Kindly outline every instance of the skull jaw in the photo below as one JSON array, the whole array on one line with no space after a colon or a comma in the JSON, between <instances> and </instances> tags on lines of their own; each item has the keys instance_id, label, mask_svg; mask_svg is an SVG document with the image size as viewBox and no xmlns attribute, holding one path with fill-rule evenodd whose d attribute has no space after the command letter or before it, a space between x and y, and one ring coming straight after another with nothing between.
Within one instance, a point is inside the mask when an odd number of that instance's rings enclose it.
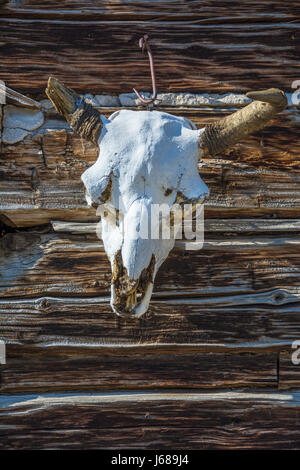
<instances>
[{"instance_id":1,"label":"skull jaw","mask_svg":"<svg viewBox=\"0 0 300 470\"><path fill-rule=\"evenodd\" d=\"M121 251L118 251L115 256L112 268L111 301L110 303L113 310L118 316L129 318L138 318L144 314L148 309L153 289L153 284L156 271L156 262L155 257L153 254L147 268L143 269L138 279L132 279L128 277L126 268L124 268L122 260Z\"/></svg>"},{"instance_id":2,"label":"skull jaw","mask_svg":"<svg viewBox=\"0 0 300 470\"><path fill-rule=\"evenodd\" d=\"M117 297L114 285L111 286L111 300L110 304L112 309L118 316L128 318L139 318L147 312L149 305L153 289L153 282L149 282L148 287L147 285L146 291L141 300L129 311L116 306Z\"/></svg>"}]
</instances>

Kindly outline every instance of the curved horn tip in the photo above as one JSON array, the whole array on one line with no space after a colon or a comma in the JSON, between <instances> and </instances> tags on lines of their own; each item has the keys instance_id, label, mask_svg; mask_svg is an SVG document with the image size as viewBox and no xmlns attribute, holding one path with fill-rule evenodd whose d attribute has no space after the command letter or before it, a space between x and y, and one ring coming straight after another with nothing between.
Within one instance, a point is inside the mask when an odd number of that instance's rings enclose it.
<instances>
[{"instance_id":1,"label":"curved horn tip","mask_svg":"<svg viewBox=\"0 0 300 470\"><path fill-rule=\"evenodd\" d=\"M88 103L87 103L73 90L67 87L54 77L49 77L48 82L48 86L46 89L46 94L53 104L59 114L63 115L73 130L82 137L93 142L93 143L97 144L102 128L102 122L100 113Z\"/></svg>"},{"instance_id":2,"label":"curved horn tip","mask_svg":"<svg viewBox=\"0 0 300 470\"><path fill-rule=\"evenodd\" d=\"M48 79L48 83L46 84L50 85L54 82L56 81L57 83L57 79L55 77L49 76Z\"/></svg>"},{"instance_id":3,"label":"curved horn tip","mask_svg":"<svg viewBox=\"0 0 300 470\"><path fill-rule=\"evenodd\" d=\"M62 84L59 81L59 80L52 76L49 76L47 83L47 88L48 90L54 88L55 88L60 85Z\"/></svg>"},{"instance_id":4,"label":"curved horn tip","mask_svg":"<svg viewBox=\"0 0 300 470\"><path fill-rule=\"evenodd\" d=\"M287 106L288 102L285 94L282 90L275 88L269 88L271 89L256 91L251 91L246 93L246 96L250 98L251 99L259 101L266 102L276 107L279 107L283 109Z\"/></svg>"},{"instance_id":5,"label":"curved horn tip","mask_svg":"<svg viewBox=\"0 0 300 470\"><path fill-rule=\"evenodd\" d=\"M59 80L56 78L52 76L49 76L47 84L47 87L54 87L60 84Z\"/></svg>"}]
</instances>

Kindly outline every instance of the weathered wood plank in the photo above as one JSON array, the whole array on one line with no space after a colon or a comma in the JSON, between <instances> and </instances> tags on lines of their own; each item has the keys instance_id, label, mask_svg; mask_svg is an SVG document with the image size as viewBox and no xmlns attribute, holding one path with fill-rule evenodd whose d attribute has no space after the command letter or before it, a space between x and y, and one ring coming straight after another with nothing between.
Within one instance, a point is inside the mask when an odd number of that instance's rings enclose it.
<instances>
[{"instance_id":1,"label":"weathered wood plank","mask_svg":"<svg viewBox=\"0 0 300 470\"><path fill-rule=\"evenodd\" d=\"M296 233L288 237L274 236L265 237L254 235L247 237L238 237L225 231L221 237L211 236L209 240L205 240L203 249L196 251L184 251L181 246L182 242L178 241L178 249L173 250L159 271L155 284L153 298L196 297L216 296L230 299L230 296L247 295L255 301L257 297L269 299L270 304L276 305L298 301L299 293L300 272L299 237ZM18 233L8 233L0 240L0 290L2 298L27 297L47 295L71 296L110 296L111 269L100 239L94 234L47 233L47 228L41 231L26 231Z\"/></svg>"},{"instance_id":2,"label":"weathered wood plank","mask_svg":"<svg viewBox=\"0 0 300 470\"><path fill-rule=\"evenodd\" d=\"M112 313L108 300L101 298L49 297L21 300L9 299L0 301L1 338L8 343L47 346L67 346L86 345L90 347L154 344L233 344L242 348L248 343L273 347L280 342L285 350L299 335L300 326L298 302L275 306L283 302L275 293L267 295L245 296L232 296L216 298L188 299L152 300L149 311L140 319L130 319L120 318Z\"/></svg>"},{"instance_id":3,"label":"weathered wood plank","mask_svg":"<svg viewBox=\"0 0 300 470\"><path fill-rule=\"evenodd\" d=\"M21 233L8 233L2 240L3 255L5 260L2 266L1 293L8 300L2 304L2 331L6 340L16 343L26 341L44 344L83 344L100 346L106 343L146 344L161 343L203 343L219 344L223 342L239 344L243 348L247 342L257 343L256 348L265 344L274 349L274 343L281 341L283 348L297 337L298 328L297 315L299 299L299 237L287 239L295 244L286 243L274 236L264 243L255 235L252 239L231 237L232 250L228 240L213 240L198 252L173 252L158 274L150 313L145 317L147 321L124 321L114 316L108 304L110 277L110 268L100 241L94 235L58 233L41 233L29 231ZM79 297L38 298L26 301L26 297L49 295L63 296L70 295ZM73 326L70 330L71 311L74 315ZM89 323L95 323L96 329L90 328ZM216 331L212 328L211 322L215 323ZM52 324L52 315L57 323ZM81 321L86 326L80 329ZM229 331L232 326L233 330L231 337ZM160 327L165 333L160 335ZM76 318L80 322L76 327Z\"/></svg>"},{"instance_id":4,"label":"weathered wood plank","mask_svg":"<svg viewBox=\"0 0 300 470\"><path fill-rule=\"evenodd\" d=\"M0 400L1 408L0 421L1 449L66 449L71 448L100 449L139 448L158 449L262 449L299 449L300 435L298 423L300 402L298 393L271 392L267 393L228 392L214 393L184 393L180 392L162 393L139 393L135 392L104 394L84 394L36 396L32 395L1 396Z\"/></svg>"},{"instance_id":5,"label":"weathered wood plank","mask_svg":"<svg viewBox=\"0 0 300 470\"><path fill-rule=\"evenodd\" d=\"M226 21L242 23L252 21L272 23L279 19L287 21L297 20L300 11L298 2L294 1L284 2L278 0L272 2L272 10L268 1L254 1L247 4L232 0L228 8L228 2L217 0L195 0L191 1L185 0L178 2L167 0L158 0L154 2L149 0L115 0L103 1L83 0L74 2L70 0L50 0L46 2L35 0L24 0L16 2L15 0L1 0L3 15L18 18L76 19L95 20L138 20L181 21L185 19L200 20L202 24L219 23Z\"/></svg>"},{"instance_id":6,"label":"weathered wood plank","mask_svg":"<svg viewBox=\"0 0 300 470\"><path fill-rule=\"evenodd\" d=\"M7 346L6 365L1 368L0 393L22 393L62 391L98 391L112 389L196 388L202 389L237 387L277 387L277 353L257 354L229 354L219 353L177 354L177 355L162 353L146 354L142 350L141 354L99 355L88 353L72 355L62 353L60 348L43 349L33 352L25 347Z\"/></svg>"},{"instance_id":7,"label":"weathered wood plank","mask_svg":"<svg viewBox=\"0 0 300 470\"><path fill-rule=\"evenodd\" d=\"M252 21L236 23L231 21L227 11L223 21L212 24L202 24L194 21L162 22L158 19L151 21L136 20L132 22L118 21L82 21L80 17L72 20L58 19L25 19L1 18L3 58L0 65L0 75L7 85L25 94L30 93L33 97L41 96L49 75L54 75L63 82L71 83L75 89L85 93L98 91L119 93L131 91L133 86L145 90L149 89L149 62L142 59L138 45L138 39L147 32L152 38L152 47L156 62L158 88L162 91L192 91L221 92L262 88L277 87L290 91L291 83L297 78L299 71L299 41L297 41L300 25L295 21L289 21L279 16L274 24L274 15L270 21L259 22L255 17Z\"/></svg>"},{"instance_id":8,"label":"weathered wood plank","mask_svg":"<svg viewBox=\"0 0 300 470\"><path fill-rule=\"evenodd\" d=\"M142 320L126 320L116 317L112 312L108 302L110 279L110 268L100 240L91 234L43 233L36 231L25 231L21 233L8 233L2 239L4 262L2 266L0 316L1 338L10 343L45 347L90 348L98 348L100 354L105 350L110 354L124 346L139 354L176 350L176 342L180 352L191 353L205 351L253 352L285 350L299 335L299 236L284 239L276 237L264 239L255 235L251 239L242 237L238 239L230 234L232 250L228 238L211 240L200 252L183 252L175 250L161 268L157 278L149 313Z\"/></svg>"},{"instance_id":9,"label":"weathered wood plank","mask_svg":"<svg viewBox=\"0 0 300 470\"><path fill-rule=\"evenodd\" d=\"M262 219L258 218L248 219L210 219L206 218L204 221L204 225L205 233L211 235L215 233L232 234L240 234L247 235L255 233L262 235L270 236L271 233L295 233L300 232L300 220L294 219ZM58 221L52 220L51 224L55 232L63 233L82 234L95 234L97 229L101 226L101 221L97 223L87 223Z\"/></svg>"},{"instance_id":10,"label":"weathered wood plank","mask_svg":"<svg viewBox=\"0 0 300 470\"><path fill-rule=\"evenodd\" d=\"M95 210L87 207L80 177L84 170L96 160L97 148L72 134L63 121L49 117L41 128L31 133L20 142L12 145L2 144L1 162L0 207L3 214L11 224L19 226L38 225L48 222L52 219L96 221ZM297 217L300 213L300 195L299 190L300 172L298 156L300 152L296 111L290 111L274 120L274 125L251 137L247 141L236 146L218 159L204 160L199 169L201 175L210 188L211 194L206 203L206 216L221 217L275 214L287 217ZM173 114L180 114L194 120L198 127L203 127L206 123L229 112L197 110L176 110ZM104 114L109 116L110 111L106 109Z\"/></svg>"},{"instance_id":11,"label":"weathered wood plank","mask_svg":"<svg viewBox=\"0 0 300 470\"><path fill-rule=\"evenodd\" d=\"M279 356L279 380L278 385L280 390L294 389L298 388L300 383L300 366L299 361L300 355L298 351L300 346L298 342L295 348L291 348L287 351L284 352L282 351Z\"/></svg>"}]
</instances>

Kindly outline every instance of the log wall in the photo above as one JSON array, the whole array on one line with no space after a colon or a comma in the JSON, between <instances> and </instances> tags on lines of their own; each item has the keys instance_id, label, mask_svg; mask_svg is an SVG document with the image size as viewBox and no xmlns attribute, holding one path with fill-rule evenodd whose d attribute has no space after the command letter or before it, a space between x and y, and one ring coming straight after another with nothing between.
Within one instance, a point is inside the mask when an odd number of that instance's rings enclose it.
<instances>
[{"instance_id":1,"label":"log wall","mask_svg":"<svg viewBox=\"0 0 300 470\"><path fill-rule=\"evenodd\" d=\"M94 210L87 207L80 175L97 157L97 148L77 137L46 101L41 101L41 110L23 110L12 101L1 107L0 204L0 338L6 342L7 362L0 366L0 449L72 448L231 449L243 448L296 449L300 447L298 419L299 414L300 366L292 363L293 342L300 339L300 220L299 107L292 104L267 127L216 158L206 158L198 170L212 192L205 206L205 243L202 250L186 250L180 240L158 273L149 312L140 319L128 320L115 316L109 307L110 267L96 231L98 221ZM122 107L123 93L130 93L133 86L142 90L150 90L149 64L137 47L137 39L147 31L152 37L159 92L166 94L157 108L189 118L200 128L245 104L245 90L277 86L292 94L291 83L299 77L299 28L300 10L298 2L170 1L82 1L78 2L25 0L0 2L0 78L8 86L36 100L43 100L47 77L52 74L82 94L103 95L97 106L106 117Z\"/></svg>"}]
</instances>

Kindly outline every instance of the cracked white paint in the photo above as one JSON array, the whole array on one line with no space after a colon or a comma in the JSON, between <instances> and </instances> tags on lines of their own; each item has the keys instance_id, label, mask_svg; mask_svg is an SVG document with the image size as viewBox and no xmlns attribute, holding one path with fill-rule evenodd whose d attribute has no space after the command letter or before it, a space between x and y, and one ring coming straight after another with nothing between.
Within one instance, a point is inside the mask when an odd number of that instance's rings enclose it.
<instances>
[{"instance_id":1,"label":"cracked white paint","mask_svg":"<svg viewBox=\"0 0 300 470\"><path fill-rule=\"evenodd\" d=\"M12 144L16 143L24 139L24 137L34 130L42 126L44 122L44 115L42 111L9 105L4 107L4 108L2 141L5 143Z\"/></svg>"},{"instance_id":2,"label":"cracked white paint","mask_svg":"<svg viewBox=\"0 0 300 470\"><path fill-rule=\"evenodd\" d=\"M202 202L208 194L208 188L199 176L197 164L199 156L198 140L202 130L196 130L194 124L184 118L157 111L144 111L123 110L115 112L109 119L102 118L103 128L99 141L100 151L98 161L82 174L82 179L86 188L86 196L89 204L103 204L103 213L108 212L102 219L102 239L113 270L117 252L121 251L123 265L131 279L139 279L143 270L148 268L153 254L155 257L154 276L174 245L176 238L162 239L135 237L133 235L146 225L150 228L151 206L155 204L164 204L171 209L179 192L187 201ZM148 308L153 286L151 282L143 299L130 314L137 316L142 315ZM118 225L114 223L113 209L119 210L125 219ZM110 180L112 184L108 202L102 199ZM115 313L120 313L114 308L115 292L112 284L111 305Z\"/></svg>"}]
</instances>

